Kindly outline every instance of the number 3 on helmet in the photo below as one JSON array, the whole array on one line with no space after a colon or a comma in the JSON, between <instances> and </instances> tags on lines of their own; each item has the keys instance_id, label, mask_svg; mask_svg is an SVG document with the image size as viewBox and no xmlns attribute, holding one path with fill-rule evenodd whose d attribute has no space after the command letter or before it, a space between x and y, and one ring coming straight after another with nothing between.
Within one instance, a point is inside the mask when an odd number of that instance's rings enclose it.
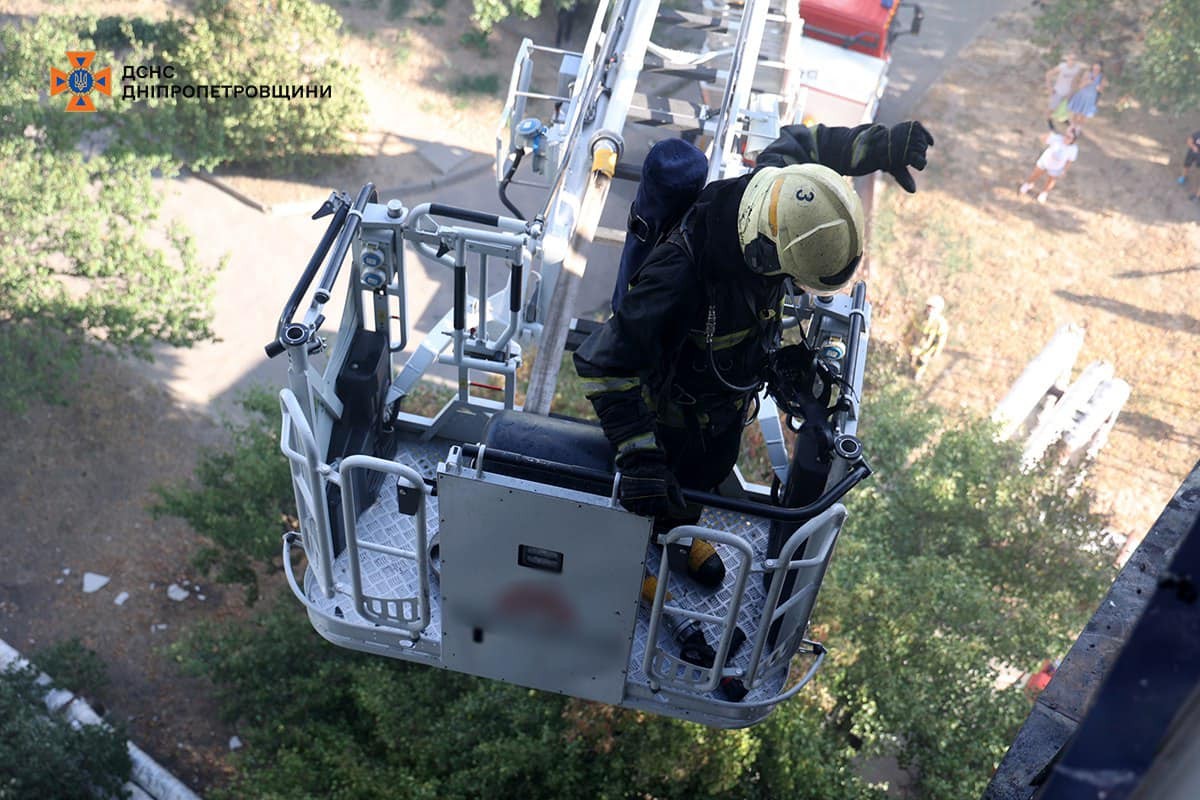
<instances>
[{"instance_id":1,"label":"number 3 on helmet","mask_svg":"<svg viewBox=\"0 0 1200 800\"><path fill-rule=\"evenodd\" d=\"M787 274L800 287L818 294L830 294L848 284L861 260L865 227L861 200L845 179L833 170L818 164L804 164L784 167L767 167L756 172L748 184L739 206L738 221L739 242L747 264L753 272L765 275Z\"/></svg>"}]
</instances>

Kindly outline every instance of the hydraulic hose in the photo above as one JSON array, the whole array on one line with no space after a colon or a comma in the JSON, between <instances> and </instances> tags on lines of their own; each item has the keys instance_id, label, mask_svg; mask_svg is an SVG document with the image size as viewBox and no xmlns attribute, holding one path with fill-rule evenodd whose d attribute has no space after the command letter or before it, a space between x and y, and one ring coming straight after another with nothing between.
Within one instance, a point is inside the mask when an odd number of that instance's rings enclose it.
<instances>
[{"instance_id":1,"label":"hydraulic hose","mask_svg":"<svg viewBox=\"0 0 1200 800\"><path fill-rule=\"evenodd\" d=\"M508 210L513 213L515 217L524 221L527 217L507 198L507 189L524 155L524 149L514 149L512 161L501 181L499 187L499 196L501 201Z\"/></svg>"}]
</instances>

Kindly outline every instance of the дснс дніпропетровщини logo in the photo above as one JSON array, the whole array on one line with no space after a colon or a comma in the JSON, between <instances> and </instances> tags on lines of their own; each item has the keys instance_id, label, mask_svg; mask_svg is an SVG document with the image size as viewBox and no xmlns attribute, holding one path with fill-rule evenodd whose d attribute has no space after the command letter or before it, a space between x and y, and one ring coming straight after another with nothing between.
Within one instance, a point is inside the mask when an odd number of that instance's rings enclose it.
<instances>
[{"instance_id":1,"label":"\u0434\u0441\u043d\u0441 \u0434\u043d\u0456\u043f\u0440\u043e\u043f\u0435\u0442\u0440\u043e\u0432\u0449\u0438\u043d\u0438 logo","mask_svg":"<svg viewBox=\"0 0 1200 800\"><path fill-rule=\"evenodd\" d=\"M67 91L72 93L65 110L69 112L94 112L96 108L90 95L93 89L110 96L112 83L111 71L109 67L93 72L90 67L95 55L95 51L67 51L66 54L73 70L69 73L50 67L50 95L54 96Z\"/></svg>"}]
</instances>

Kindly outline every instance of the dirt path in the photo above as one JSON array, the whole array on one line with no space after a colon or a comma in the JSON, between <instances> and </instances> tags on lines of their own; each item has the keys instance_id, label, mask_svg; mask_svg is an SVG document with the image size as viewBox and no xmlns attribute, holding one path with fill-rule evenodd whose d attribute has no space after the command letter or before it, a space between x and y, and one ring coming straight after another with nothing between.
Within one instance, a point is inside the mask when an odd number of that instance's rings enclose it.
<instances>
[{"instance_id":1,"label":"dirt path","mask_svg":"<svg viewBox=\"0 0 1200 800\"><path fill-rule=\"evenodd\" d=\"M873 274L878 327L885 337L896 338L908 316L933 291L946 296L952 330L945 358L929 383L934 398L948 407L966 406L988 414L1027 363L1062 323L1075 322L1088 330L1078 366L1107 359L1132 387L1132 396L1094 470L1094 483L1117 531L1140 539L1200 454L1200 405L1194 391L1200 380L1200 282L1200 210L1175 183L1184 135L1196 125L1136 108L1115 110L1116 92L1105 93L1099 114L1086 126L1077 161L1043 206L1016 191L1041 151L1047 123L1041 109L1044 66L1033 44L1031 14L1022 10L997 17L929 93L917 111L935 133L937 144L916 196L890 190L881 205L880 234L889 241Z\"/></svg>"},{"instance_id":2,"label":"dirt path","mask_svg":"<svg viewBox=\"0 0 1200 800\"><path fill-rule=\"evenodd\" d=\"M1044 122L1036 112L1042 67L1029 42L1028 12L1021 10L992 23L927 96L918 114L935 132L939 143L915 197L888 191L882 203L893 241L876 261L871 289L881 335L894 338L912 304L932 290L947 295L953 328L950 351L929 384L937 401L987 412L1056 326L1071 319L1089 326L1082 362L1106 356L1135 388L1133 397L1096 470L1097 482L1122 531L1141 535L1196 456L1200 443L1199 403L1191 395L1200 365L1197 335L1197 208L1183 201L1169 166L1182 130L1171 120L1135 111L1118 116L1107 106L1088 130L1078 163L1045 208L1016 195L1016 186L1038 153ZM166 599L165 586L197 579L187 567L198 541L180 522L151 520L145 509L153 484L188 477L200 445L220 439L220 429L208 418L145 379L146 372L105 359L89 363L69 406L38 406L9 423L0 451L0 500L7 509L0 543L0 636L25 651L78 634L110 665L113 686L99 699L148 751L200 792L221 781L230 730L217 722L207 686L182 676L162 648L198 619L234 620L244 614L239 592L201 583L183 603ZM415 0L405 21L389 20L384 9L340 8L356 38L349 53L361 64L372 112L366 152L337 183L373 176L381 187L426 168L413 161L413 141L433 140L482 152L490 149L499 101L450 91L454 75L494 76L503 88L520 33L552 41L552 23L516 23L498 34L489 58L464 50L459 42L464 2L445 6L442 24L413 22L437 8ZM241 186L270 204L325 193L329 180L257 183L253 175ZM234 201L206 188L170 200L203 220L222 220ZM273 227L287 242L255 241L267 264L294 248L295 229L281 222ZM84 570L108 575L112 582L94 595L80 591ZM123 590L131 596L122 607L112 601ZM211 240L213 258L229 247ZM269 289L255 282L248 291L264 295ZM258 330L248 348L261 347Z\"/></svg>"},{"instance_id":3,"label":"dirt path","mask_svg":"<svg viewBox=\"0 0 1200 800\"><path fill-rule=\"evenodd\" d=\"M96 356L86 363L68 405L36 405L22 416L10 418L0 445L0 506L6 509L0 547L0 637L25 653L77 635L107 663L112 684L95 699L114 719L126 722L131 738L195 790L203 791L226 772L223 760L231 731L218 721L208 685L183 676L164 650L185 629L202 619L220 621L245 615L239 592L200 582L189 566L197 544L195 535L176 520L153 520L146 510L155 484L185 480L192 471L198 446L216 441L221 432L208 418L183 412L171 398L118 361ZM92 594L81 590L85 571L110 577L109 584ZM173 583L187 586L189 598L179 602L168 599L166 589ZM120 593L129 593L123 605L113 603Z\"/></svg>"}]
</instances>

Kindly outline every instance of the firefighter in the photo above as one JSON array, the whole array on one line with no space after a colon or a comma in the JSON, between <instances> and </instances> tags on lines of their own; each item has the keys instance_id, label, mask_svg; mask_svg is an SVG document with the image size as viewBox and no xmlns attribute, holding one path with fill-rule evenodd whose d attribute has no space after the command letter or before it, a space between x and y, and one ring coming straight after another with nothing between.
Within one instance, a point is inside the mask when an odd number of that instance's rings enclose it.
<instances>
[{"instance_id":1,"label":"firefighter","mask_svg":"<svg viewBox=\"0 0 1200 800\"><path fill-rule=\"evenodd\" d=\"M861 201L842 175L865 175L883 169L910 193L916 188L908 167L923 169L933 139L918 121L889 128L878 124L847 128L790 126L759 156L755 172L705 186L679 222L657 235L657 244L641 264L630 271L628 289L612 317L583 343L573 358L617 458L620 503L634 513L655 517L661 527L697 520L699 510L685 505L679 487L711 491L729 474L737 458L744 419L763 380L768 353L778 346L786 278L796 289L829 295L849 283L862 257L865 226Z\"/></svg>"},{"instance_id":2,"label":"firefighter","mask_svg":"<svg viewBox=\"0 0 1200 800\"><path fill-rule=\"evenodd\" d=\"M948 334L948 323L943 314L945 302L941 295L932 295L927 299L923 314L913 320L908 334L910 363L913 370L914 380L920 381L930 362L938 356L944 348Z\"/></svg>"}]
</instances>

